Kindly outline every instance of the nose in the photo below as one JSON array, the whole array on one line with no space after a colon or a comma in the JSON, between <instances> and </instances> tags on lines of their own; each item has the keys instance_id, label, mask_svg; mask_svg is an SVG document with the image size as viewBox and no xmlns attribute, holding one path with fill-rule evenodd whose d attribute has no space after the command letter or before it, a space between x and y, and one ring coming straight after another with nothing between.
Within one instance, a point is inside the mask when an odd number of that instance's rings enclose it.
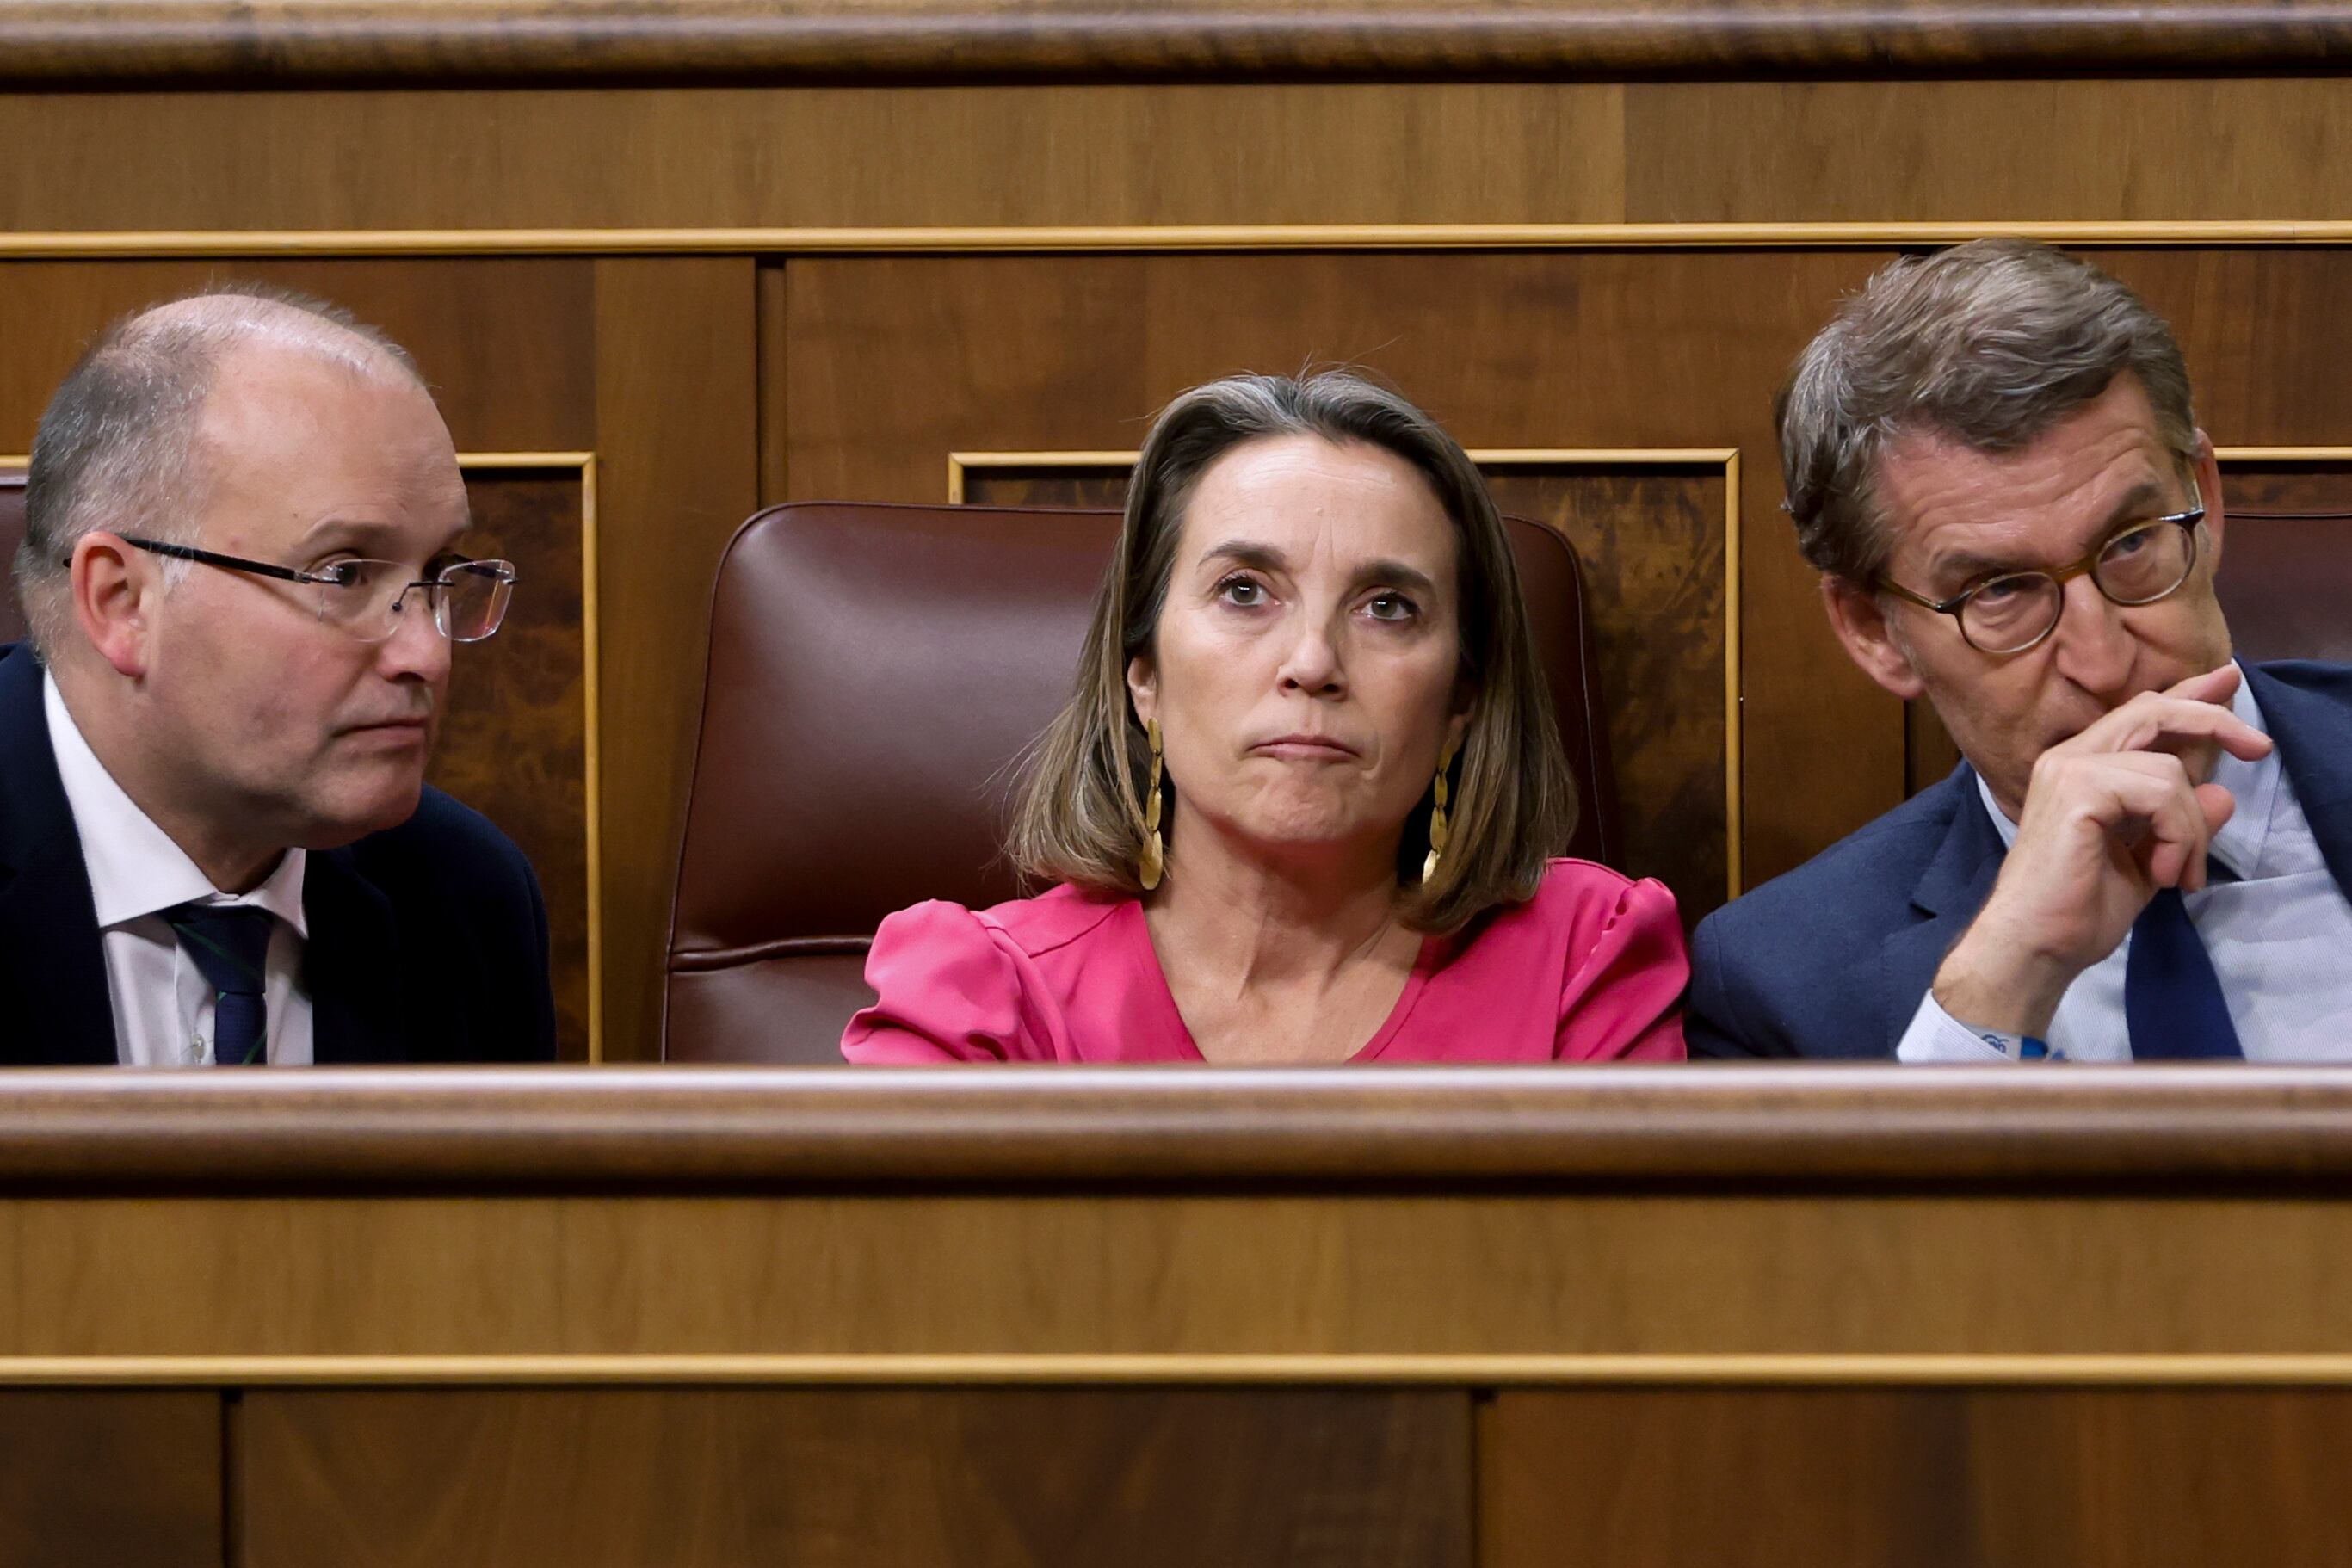
<instances>
[{"instance_id":1,"label":"nose","mask_svg":"<svg viewBox=\"0 0 2352 1568\"><path fill-rule=\"evenodd\" d=\"M437 689L446 682L451 664L451 641L438 627L428 595L422 589L411 587L400 601L391 636L377 644L379 673L390 680L419 679Z\"/></svg>"},{"instance_id":2,"label":"nose","mask_svg":"<svg viewBox=\"0 0 2352 1568\"><path fill-rule=\"evenodd\" d=\"M1277 675L1282 691L1317 697L1336 695L1344 689L1344 663L1337 638L1332 636L1328 619L1306 615L1299 618L1297 634L1285 656Z\"/></svg>"},{"instance_id":3,"label":"nose","mask_svg":"<svg viewBox=\"0 0 2352 1568\"><path fill-rule=\"evenodd\" d=\"M2094 695L2108 695L2123 690L2136 659L2137 641L2123 621L2123 610L2101 593L2090 575L2085 574L2064 584L2059 625L2053 635L2057 669L2065 679Z\"/></svg>"}]
</instances>

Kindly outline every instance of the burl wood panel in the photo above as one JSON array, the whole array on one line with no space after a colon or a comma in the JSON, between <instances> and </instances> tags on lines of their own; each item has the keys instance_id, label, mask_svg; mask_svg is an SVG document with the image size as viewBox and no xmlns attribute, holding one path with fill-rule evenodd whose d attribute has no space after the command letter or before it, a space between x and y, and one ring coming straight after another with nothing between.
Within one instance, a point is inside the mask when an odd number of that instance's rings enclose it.
<instances>
[{"instance_id":1,"label":"burl wood panel","mask_svg":"<svg viewBox=\"0 0 2352 1568\"><path fill-rule=\"evenodd\" d=\"M798 1568L1067 1568L1071 1565L1468 1568L1471 1559L1470 1401L1462 1392L1138 1390L904 1390L257 1391L246 1396L239 1478L247 1568L537 1565L695 1568L787 1562Z\"/></svg>"},{"instance_id":2,"label":"burl wood panel","mask_svg":"<svg viewBox=\"0 0 2352 1568\"><path fill-rule=\"evenodd\" d=\"M222 1401L213 1391L15 1390L0 1391L0 1563L35 1568L56 1564L120 1565L123 1568L223 1568Z\"/></svg>"},{"instance_id":3,"label":"burl wood panel","mask_svg":"<svg viewBox=\"0 0 2352 1568\"><path fill-rule=\"evenodd\" d=\"M1137 446L1153 411L1181 388L1243 367L1289 372L1318 360L1359 362L1386 374L1471 447L1738 448L1742 451L1743 583L1747 870L1751 882L1792 866L1902 799L1906 752L1899 707L1845 660L1822 620L1814 580L1780 517L1769 398L1789 361L1847 290L1886 258L1872 252L1740 254L1654 251L815 259L788 262L782 302L789 327L770 338L765 423L781 424L788 499L943 500L950 451L1126 450ZM1663 594L1671 619L1644 630L1688 651L1721 616L1704 594ZM1676 524L1645 517L1624 558L1657 564ZM1620 776L1648 764L1621 747Z\"/></svg>"},{"instance_id":4,"label":"burl wood panel","mask_svg":"<svg viewBox=\"0 0 2352 1568\"><path fill-rule=\"evenodd\" d=\"M2352 1392L2342 1389L1790 1389L1765 1388L1506 1392L1479 1413L1480 1560L1490 1568L1533 1568L1563 1563L1707 1563L1713 1568L1811 1568L1823 1563L1901 1563L1912 1568L2200 1568L2218 1563L2352 1563L2352 1515L2342 1507L2341 1457L2352 1435Z\"/></svg>"},{"instance_id":5,"label":"burl wood panel","mask_svg":"<svg viewBox=\"0 0 2352 1568\"><path fill-rule=\"evenodd\" d=\"M1570 539L1583 565L1626 845L1622 870L1666 882L1690 924L1724 902L1727 887L1724 761L1724 482L1720 466L1597 466L1548 462L1490 466L1489 487L1505 513L1547 523ZM975 467L963 476L966 500L988 504L1119 507L1125 500L1125 470L1092 466Z\"/></svg>"},{"instance_id":6,"label":"burl wood panel","mask_svg":"<svg viewBox=\"0 0 2352 1568\"><path fill-rule=\"evenodd\" d=\"M514 562L519 575L506 620L493 639L455 648L449 700L429 774L431 782L488 816L521 847L537 871L547 904L561 1056L583 1061L588 1055L588 930L585 666L583 609L583 494L580 470L477 469L467 475L473 525L455 547L470 557Z\"/></svg>"}]
</instances>

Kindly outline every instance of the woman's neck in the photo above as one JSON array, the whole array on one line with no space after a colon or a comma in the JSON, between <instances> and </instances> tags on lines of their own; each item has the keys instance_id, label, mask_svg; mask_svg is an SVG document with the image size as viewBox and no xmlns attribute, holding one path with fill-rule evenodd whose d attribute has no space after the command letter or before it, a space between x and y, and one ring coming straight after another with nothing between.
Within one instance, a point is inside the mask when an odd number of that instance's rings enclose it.
<instances>
[{"instance_id":1,"label":"woman's neck","mask_svg":"<svg viewBox=\"0 0 2352 1568\"><path fill-rule=\"evenodd\" d=\"M1363 959L1411 964L1419 939L1395 921L1394 845L1334 846L1299 853L1270 855L1229 837L1181 808L1164 882L1146 906L1146 918L1165 969L1215 994L1232 998L1265 987L1308 990L1326 987Z\"/></svg>"}]
</instances>

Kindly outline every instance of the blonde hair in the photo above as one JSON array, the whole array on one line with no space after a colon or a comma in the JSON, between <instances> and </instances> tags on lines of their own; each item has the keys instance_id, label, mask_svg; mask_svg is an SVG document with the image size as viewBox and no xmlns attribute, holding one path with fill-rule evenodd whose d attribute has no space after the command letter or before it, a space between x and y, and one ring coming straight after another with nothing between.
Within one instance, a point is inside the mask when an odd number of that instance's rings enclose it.
<instances>
[{"instance_id":1,"label":"blonde hair","mask_svg":"<svg viewBox=\"0 0 2352 1568\"><path fill-rule=\"evenodd\" d=\"M1185 508L1202 475L1220 457L1250 441L1294 434L1374 446L1402 458L1426 479L1458 533L1462 681L1473 693L1449 806L1450 840L1434 876L1424 885L1418 872L1427 850L1428 800L1405 822L1399 851L1399 918L1420 931L1452 931L1490 907L1533 898L1549 859L1565 849L1576 822L1577 800L1502 521L1476 468L1450 436L1404 397L1354 373L1334 370L1297 377L1238 374L1185 391L1162 410L1148 436L1129 489L1123 522L1081 655L1075 692L1027 757L1007 845L1012 861L1027 876L1137 897L1150 752L1125 681L1129 661L1150 653L1173 570Z\"/></svg>"}]
</instances>

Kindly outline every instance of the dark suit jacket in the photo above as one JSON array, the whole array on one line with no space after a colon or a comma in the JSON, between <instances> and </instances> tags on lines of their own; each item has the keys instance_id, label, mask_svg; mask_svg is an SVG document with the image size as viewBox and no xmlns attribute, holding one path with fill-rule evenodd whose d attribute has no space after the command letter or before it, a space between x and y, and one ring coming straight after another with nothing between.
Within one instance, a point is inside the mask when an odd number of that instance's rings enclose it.
<instances>
[{"instance_id":1,"label":"dark suit jacket","mask_svg":"<svg viewBox=\"0 0 2352 1568\"><path fill-rule=\"evenodd\" d=\"M313 1005L314 1058L320 1064L547 1060L555 1053L545 908L533 871L518 847L485 818L430 787L409 821L340 849L310 854L304 876L304 979ZM93 895L47 729L40 668L28 644L0 645L0 1066L112 1064L119 1059Z\"/></svg>"},{"instance_id":2,"label":"dark suit jacket","mask_svg":"<svg viewBox=\"0 0 2352 1568\"><path fill-rule=\"evenodd\" d=\"M1948 952L1964 932L1991 889L2006 849L1980 799L1974 770L1963 763L1952 775L1820 855L1706 918L1696 931L1685 1037L1693 1057L1891 1058ZM2283 662L2245 668L2287 775L2339 887L2352 889L2352 667Z\"/></svg>"}]
</instances>

